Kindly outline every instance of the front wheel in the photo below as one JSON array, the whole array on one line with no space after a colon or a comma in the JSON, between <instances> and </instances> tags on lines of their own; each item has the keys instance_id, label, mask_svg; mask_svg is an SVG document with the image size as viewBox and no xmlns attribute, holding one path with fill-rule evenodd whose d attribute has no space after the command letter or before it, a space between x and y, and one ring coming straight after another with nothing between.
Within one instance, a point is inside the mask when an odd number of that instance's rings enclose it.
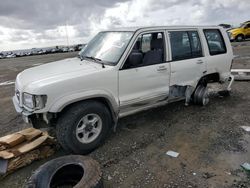
<instances>
[{"instance_id":1,"label":"front wheel","mask_svg":"<svg viewBox=\"0 0 250 188\"><path fill-rule=\"evenodd\" d=\"M79 103L72 106L64 112L61 115L58 121L56 128L57 139L61 145L66 151L71 152L78 154L86 154L90 152L99 146L103 143L108 133L111 129L111 125L112 123L110 114L108 108L103 104L96 101L87 101Z\"/></svg>"}]
</instances>

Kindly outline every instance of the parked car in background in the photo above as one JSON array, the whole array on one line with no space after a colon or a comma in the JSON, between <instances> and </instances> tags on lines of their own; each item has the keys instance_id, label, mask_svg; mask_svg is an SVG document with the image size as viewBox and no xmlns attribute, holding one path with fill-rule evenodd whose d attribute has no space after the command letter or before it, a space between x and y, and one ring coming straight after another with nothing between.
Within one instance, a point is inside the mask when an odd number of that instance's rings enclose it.
<instances>
[{"instance_id":1,"label":"parked car in background","mask_svg":"<svg viewBox=\"0 0 250 188\"><path fill-rule=\"evenodd\" d=\"M240 42L246 40L244 39L250 38L250 21L249 21L242 23L240 26L240 27L229 30L228 31L228 35L231 41L236 41Z\"/></svg>"},{"instance_id":2,"label":"parked car in background","mask_svg":"<svg viewBox=\"0 0 250 188\"><path fill-rule=\"evenodd\" d=\"M68 52L69 50L69 48L67 47L63 47L62 50L62 52Z\"/></svg>"},{"instance_id":3,"label":"parked car in background","mask_svg":"<svg viewBox=\"0 0 250 188\"><path fill-rule=\"evenodd\" d=\"M4 57L6 56L2 53L0 53L0 59L6 58Z\"/></svg>"},{"instance_id":4,"label":"parked car in background","mask_svg":"<svg viewBox=\"0 0 250 188\"><path fill-rule=\"evenodd\" d=\"M73 47L69 48L68 52L69 51L70 52L74 52L75 50Z\"/></svg>"},{"instance_id":5,"label":"parked car in background","mask_svg":"<svg viewBox=\"0 0 250 188\"><path fill-rule=\"evenodd\" d=\"M83 45L82 44L78 44L74 46L75 51L80 51L81 49L79 48Z\"/></svg>"},{"instance_id":6,"label":"parked car in background","mask_svg":"<svg viewBox=\"0 0 250 188\"><path fill-rule=\"evenodd\" d=\"M79 58L66 59L28 69L18 74L15 84L15 93L13 100L16 111L22 113L24 121L31 124L37 128L47 126L55 126L57 138L59 142L65 150L76 153L88 153L102 144L111 129L115 129L119 119L138 112L184 99L186 106L191 102L198 105L205 105L209 102L207 84L213 82L225 85L226 91L230 91L234 78L231 74L231 69L233 57L232 47L226 32L223 28L215 26L183 26L163 27L144 27L116 29L98 33L79 54Z\"/></svg>"},{"instance_id":7,"label":"parked car in background","mask_svg":"<svg viewBox=\"0 0 250 188\"><path fill-rule=\"evenodd\" d=\"M232 29L232 26L229 24L220 24L217 26L219 26L223 27L226 31Z\"/></svg>"},{"instance_id":8,"label":"parked car in background","mask_svg":"<svg viewBox=\"0 0 250 188\"><path fill-rule=\"evenodd\" d=\"M6 58L15 58L16 56L17 55L12 52L9 52L6 56Z\"/></svg>"}]
</instances>

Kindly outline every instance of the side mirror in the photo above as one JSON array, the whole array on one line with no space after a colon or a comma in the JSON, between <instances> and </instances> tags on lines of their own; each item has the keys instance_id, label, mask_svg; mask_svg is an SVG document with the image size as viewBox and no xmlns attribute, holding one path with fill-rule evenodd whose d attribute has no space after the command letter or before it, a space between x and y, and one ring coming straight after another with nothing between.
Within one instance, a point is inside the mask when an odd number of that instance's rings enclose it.
<instances>
[{"instance_id":1,"label":"side mirror","mask_svg":"<svg viewBox=\"0 0 250 188\"><path fill-rule=\"evenodd\" d=\"M129 56L128 58L130 66L132 67L136 67L140 65L141 64L142 64L143 57L142 53L138 52L132 52Z\"/></svg>"}]
</instances>

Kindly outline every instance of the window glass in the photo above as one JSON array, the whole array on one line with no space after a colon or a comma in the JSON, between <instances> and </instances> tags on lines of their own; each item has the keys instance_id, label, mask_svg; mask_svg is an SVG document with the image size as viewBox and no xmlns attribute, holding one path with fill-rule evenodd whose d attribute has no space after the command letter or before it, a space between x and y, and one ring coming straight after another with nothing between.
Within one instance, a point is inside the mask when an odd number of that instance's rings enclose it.
<instances>
[{"instance_id":1,"label":"window glass","mask_svg":"<svg viewBox=\"0 0 250 188\"><path fill-rule=\"evenodd\" d=\"M209 49L210 55L214 55L226 53L226 49L224 41L222 36L219 30L217 29L205 29L204 31L205 37L206 37Z\"/></svg>"},{"instance_id":2,"label":"window glass","mask_svg":"<svg viewBox=\"0 0 250 188\"><path fill-rule=\"evenodd\" d=\"M133 35L133 32L100 32L94 37L80 53L79 55L84 58L88 57L92 57L96 58L101 59L103 63L107 63L113 65L117 64L121 56L124 52L129 42Z\"/></svg>"},{"instance_id":3,"label":"window glass","mask_svg":"<svg viewBox=\"0 0 250 188\"><path fill-rule=\"evenodd\" d=\"M189 34L185 31L171 31L170 34L170 38L172 54L172 60L181 60L191 58L192 56L190 42L188 35Z\"/></svg>"},{"instance_id":4,"label":"window glass","mask_svg":"<svg viewBox=\"0 0 250 188\"><path fill-rule=\"evenodd\" d=\"M202 50L199 36L197 31L188 31L189 36L191 45L192 57L194 58L198 57L202 57Z\"/></svg>"},{"instance_id":5,"label":"window glass","mask_svg":"<svg viewBox=\"0 0 250 188\"><path fill-rule=\"evenodd\" d=\"M126 61L123 67L123 69L133 68L138 67L147 66L155 64L163 63L164 61L164 54L165 56L164 49L164 36L162 32L157 32L153 33L141 34L137 39L133 47L131 52Z\"/></svg>"},{"instance_id":6,"label":"window glass","mask_svg":"<svg viewBox=\"0 0 250 188\"><path fill-rule=\"evenodd\" d=\"M142 40L142 49L141 49L143 53L148 52L146 51L150 51L151 48L150 45L151 40L152 36L151 34L146 34L141 36Z\"/></svg>"}]
</instances>

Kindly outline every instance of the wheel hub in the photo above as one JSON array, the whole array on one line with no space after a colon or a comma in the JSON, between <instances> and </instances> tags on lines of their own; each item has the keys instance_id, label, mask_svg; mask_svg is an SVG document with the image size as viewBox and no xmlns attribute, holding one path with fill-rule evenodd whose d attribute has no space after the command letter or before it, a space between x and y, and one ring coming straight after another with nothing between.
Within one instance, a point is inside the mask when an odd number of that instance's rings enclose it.
<instances>
[{"instance_id":1,"label":"wheel hub","mask_svg":"<svg viewBox=\"0 0 250 188\"><path fill-rule=\"evenodd\" d=\"M95 114L86 114L88 115L84 115L79 121L76 127L76 136L79 142L86 144L92 142L100 135L102 128L102 120L99 115Z\"/></svg>"}]
</instances>

